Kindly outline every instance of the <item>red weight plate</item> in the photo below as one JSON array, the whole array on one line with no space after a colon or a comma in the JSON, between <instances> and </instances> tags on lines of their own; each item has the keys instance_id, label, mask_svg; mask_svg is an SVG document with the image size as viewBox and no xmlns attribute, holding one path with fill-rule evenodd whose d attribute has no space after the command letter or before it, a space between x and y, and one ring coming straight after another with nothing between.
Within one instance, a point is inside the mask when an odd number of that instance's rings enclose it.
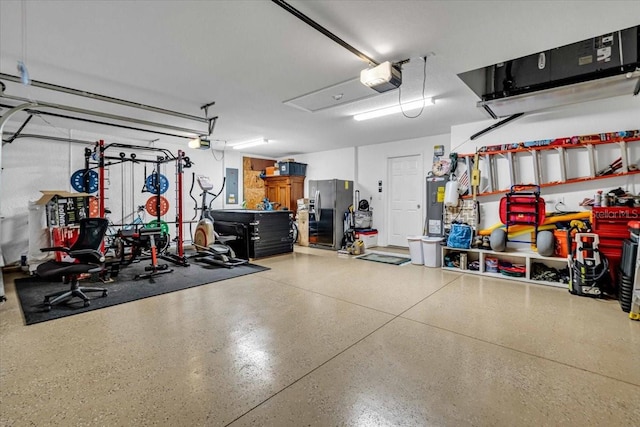
<instances>
[{"instance_id":1,"label":"red weight plate","mask_svg":"<svg viewBox=\"0 0 640 427\"><path fill-rule=\"evenodd\" d=\"M153 216L157 216L156 203L156 196L151 196L147 201L145 207L148 213ZM163 196L159 196L160 202L160 215L162 216L166 214L169 209L169 203L167 199Z\"/></svg>"},{"instance_id":2,"label":"red weight plate","mask_svg":"<svg viewBox=\"0 0 640 427\"><path fill-rule=\"evenodd\" d=\"M100 217L99 216L99 201L97 197L90 197L89 202L89 217L94 218Z\"/></svg>"}]
</instances>

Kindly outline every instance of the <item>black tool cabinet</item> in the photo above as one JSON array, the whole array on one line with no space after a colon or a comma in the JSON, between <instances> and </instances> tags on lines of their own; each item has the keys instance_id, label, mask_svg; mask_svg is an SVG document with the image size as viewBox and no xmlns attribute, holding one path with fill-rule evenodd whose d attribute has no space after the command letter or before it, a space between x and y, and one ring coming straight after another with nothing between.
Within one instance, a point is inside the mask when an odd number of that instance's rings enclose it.
<instances>
[{"instance_id":1,"label":"black tool cabinet","mask_svg":"<svg viewBox=\"0 0 640 427\"><path fill-rule=\"evenodd\" d=\"M280 254L293 252L293 238L290 211L270 211L252 210L224 209L211 211L214 221L214 228L220 235L238 235L238 239L225 242L236 251L236 256L240 258L260 258Z\"/></svg>"}]
</instances>

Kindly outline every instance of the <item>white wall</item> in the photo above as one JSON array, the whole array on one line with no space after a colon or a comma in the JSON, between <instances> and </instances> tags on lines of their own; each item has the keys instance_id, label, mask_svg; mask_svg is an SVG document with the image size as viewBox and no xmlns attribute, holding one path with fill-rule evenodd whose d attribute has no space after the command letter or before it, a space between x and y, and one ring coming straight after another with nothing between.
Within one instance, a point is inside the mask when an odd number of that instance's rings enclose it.
<instances>
[{"instance_id":1,"label":"white wall","mask_svg":"<svg viewBox=\"0 0 640 427\"><path fill-rule=\"evenodd\" d=\"M389 158L412 155L422 155L423 163L422 177L426 177L432 166L433 150L435 145L443 145L448 148L450 134L441 135L372 145L357 147L358 169L356 189L360 190L361 198L371 200L370 205L373 210L373 227L378 229L378 244L386 247L388 240L388 219L389 199L388 194L389 180L387 163ZM425 183L423 178L421 192L423 196L421 206L426 206L426 196ZM423 235L423 228L414 231L414 235ZM378 183L381 179L383 192L378 193ZM423 208L423 222L424 223L425 212Z\"/></svg>"},{"instance_id":2,"label":"white wall","mask_svg":"<svg viewBox=\"0 0 640 427\"><path fill-rule=\"evenodd\" d=\"M4 145L2 163L2 199L0 203L0 215L4 217L2 221L2 253L7 264L19 261L20 255L28 251L28 203L41 198L40 190L60 190L73 191L69 179L73 172L84 167L84 148L91 145L32 138L19 138L12 143ZM54 135L90 141L104 139L106 144L113 142L167 148L174 154L182 148L195 164L191 169L185 169L183 187L184 194L183 219L190 220L194 215L194 204L188 195L193 173L208 175L216 186L215 191L219 190L226 168L237 168L239 172L239 194L242 194L242 154L232 151L195 150L187 148L187 141L176 143L151 143L99 135L95 135L57 128ZM106 205L113 213L109 216L113 222L120 222L124 213L125 217L133 212L137 206L145 204L151 193L142 193L145 172L142 164L126 163L122 166L116 165L109 168ZM170 187L164 195L170 202L169 212L164 218L167 222L175 220L175 163L163 164L162 173L169 179ZM232 205L224 204L224 193L212 204L214 208L239 208L242 201L238 197L238 204ZM117 156L121 150L128 155L133 151L114 148L107 151L106 155ZM141 159L154 159L155 155L134 151ZM193 192L194 197L199 201L200 190L196 182ZM42 129L30 126L30 133L41 133ZM185 239L189 239L189 225L184 226ZM147 176L152 172L152 165L147 165ZM171 226L171 235L175 235L175 228ZM151 216L147 214L145 219L152 220ZM45 133L52 130L44 128ZM121 185L123 175L125 184Z\"/></svg>"},{"instance_id":3,"label":"white wall","mask_svg":"<svg viewBox=\"0 0 640 427\"><path fill-rule=\"evenodd\" d=\"M431 137L426 137L400 141L335 150L326 151L296 156L294 160L308 164L305 185L305 196L309 197L307 181L312 180L337 178L354 181L354 190L359 190L361 199L372 200L370 205L373 210L373 227L379 230L378 244L384 247L387 243L387 215L388 203L387 190L389 181L387 163L389 158L408 155L422 155L423 159L422 173L424 177L431 168L434 145L443 145L447 148L451 137L447 134ZM378 193L378 180L383 181L383 193ZM422 234L422 229L418 229L414 234ZM425 198L424 182L421 192Z\"/></svg>"},{"instance_id":4,"label":"white wall","mask_svg":"<svg viewBox=\"0 0 640 427\"><path fill-rule=\"evenodd\" d=\"M356 150L353 146L348 148L324 151L308 154L300 154L295 156L295 161L307 164L305 184L305 198L309 196L308 184L309 180L323 180L327 179L356 180Z\"/></svg>"},{"instance_id":5,"label":"white wall","mask_svg":"<svg viewBox=\"0 0 640 427\"><path fill-rule=\"evenodd\" d=\"M477 147L492 145L619 131L640 129L640 97L625 96L564 107L542 113L526 115L508 124L473 141L469 141L470 136L496 122L491 120L455 126L451 130L451 149L460 153L474 153ZM577 204L585 198L594 196L597 190L606 190L621 187L635 194L640 191L640 179L637 174L632 176L590 181L585 183L561 185L543 188L542 195L547 203L547 211L554 209L555 202L563 200L567 210L583 210ZM482 209L482 226L487 227L499 221L498 202L502 195L479 197ZM588 167L585 154L577 154L573 149L569 155L569 168L574 176L588 176ZM597 148L597 169L603 168L619 156L619 151L608 145ZM559 164L550 158L542 165L547 177L559 177ZM629 161L640 165L640 142L629 144L631 154ZM533 176L532 161L520 161L522 177Z\"/></svg>"}]
</instances>

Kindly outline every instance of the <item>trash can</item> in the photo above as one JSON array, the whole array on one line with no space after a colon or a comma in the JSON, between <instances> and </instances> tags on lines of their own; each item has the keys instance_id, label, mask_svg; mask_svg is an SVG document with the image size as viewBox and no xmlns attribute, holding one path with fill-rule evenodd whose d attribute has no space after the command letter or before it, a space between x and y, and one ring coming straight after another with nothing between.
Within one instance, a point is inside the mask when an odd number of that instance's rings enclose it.
<instances>
[{"instance_id":1,"label":"trash can","mask_svg":"<svg viewBox=\"0 0 640 427\"><path fill-rule=\"evenodd\" d=\"M438 237L422 237L421 241L423 254L424 263L425 267L441 267L441 244L442 238Z\"/></svg>"},{"instance_id":2,"label":"trash can","mask_svg":"<svg viewBox=\"0 0 640 427\"><path fill-rule=\"evenodd\" d=\"M422 241L423 236L407 236L411 260L412 264L420 265L424 264Z\"/></svg>"}]
</instances>

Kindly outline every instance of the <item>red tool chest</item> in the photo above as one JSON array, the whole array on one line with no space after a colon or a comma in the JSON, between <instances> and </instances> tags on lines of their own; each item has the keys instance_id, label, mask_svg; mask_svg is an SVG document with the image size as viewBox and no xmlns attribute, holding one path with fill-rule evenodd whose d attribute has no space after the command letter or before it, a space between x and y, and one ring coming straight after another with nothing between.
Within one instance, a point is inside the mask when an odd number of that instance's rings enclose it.
<instances>
[{"instance_id":1,"label":"red tool chest","mask_svg":"<svg viewBox=\"0 0 640 427\"><path fill-rule=\"evenodd\" d=\"M640 207L593 207L591 220L593 233L599 234L600 240L599 250L605 255L609 261L610 274L614 284L617 283L617 277L622 255L622 251L623 241L629 237L629 233L628 222L640 219Z\"/></svg>"}]
</instances>

